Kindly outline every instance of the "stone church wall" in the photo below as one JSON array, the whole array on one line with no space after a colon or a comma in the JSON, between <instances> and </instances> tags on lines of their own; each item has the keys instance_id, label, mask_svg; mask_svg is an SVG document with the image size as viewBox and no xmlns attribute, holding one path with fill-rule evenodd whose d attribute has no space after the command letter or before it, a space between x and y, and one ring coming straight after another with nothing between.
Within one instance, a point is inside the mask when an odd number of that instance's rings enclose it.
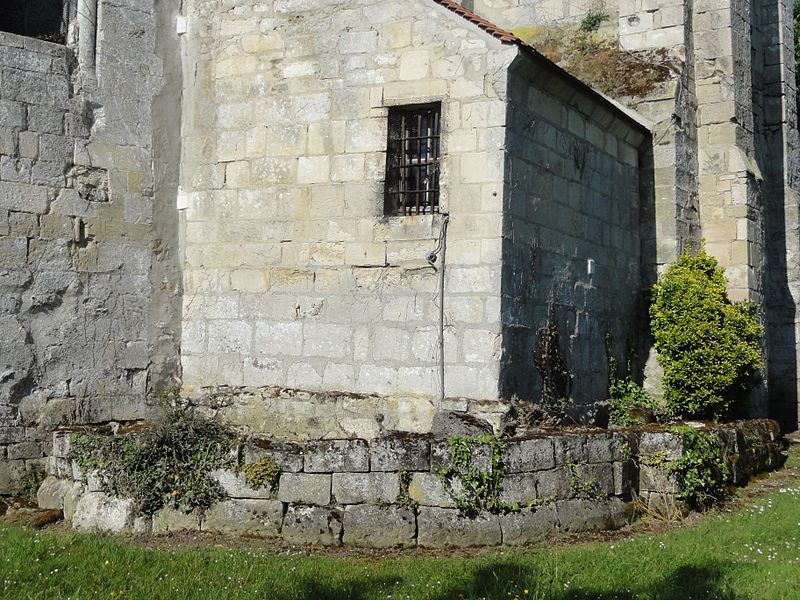
<instances>
[{"instance_id":1,"label":"stone church wall","mask_svg":"<svg viewBox=\"0 0 800 600\"><path fill-rule=\"evenodd\" d=\"M177 257L173 244L178 231L175 207L179 106L172 102L180 85L175 56L165 61L159 54L173 54L178 36L172 35L175 3L154 3L141 0L126 5L100 0L97 9L98 35L86 25L80 32L77 17L71 22L67 46L0 32L0 387L0 494L9 493L22 473L38 466L50 451L52 429L60 425L138 419L150 413L145 401L152 389L175 380L179 321ZM80 35L85 45L78 51Z\"/></svg>"}]
</instances>

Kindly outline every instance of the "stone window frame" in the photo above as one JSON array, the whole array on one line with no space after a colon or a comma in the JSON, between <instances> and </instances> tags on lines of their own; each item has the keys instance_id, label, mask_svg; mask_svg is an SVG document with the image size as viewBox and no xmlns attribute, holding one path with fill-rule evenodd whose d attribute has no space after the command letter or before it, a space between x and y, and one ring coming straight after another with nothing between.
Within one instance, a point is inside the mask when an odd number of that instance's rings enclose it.
<instances>
[{"instance_id":1,"label":"stone window frame","mask_svg":"<svg viewBox=\"0 0 800 600\"><path fill-rule=\"evenodd\" d=\"M442 198L441 181L442 159L443 104L440 98L426 102L400 103L387 106L386 170L384 184L384 217L423 216L441 213ZM415 181L410 190L408 183Z\"/></svg>"}]
</instances>

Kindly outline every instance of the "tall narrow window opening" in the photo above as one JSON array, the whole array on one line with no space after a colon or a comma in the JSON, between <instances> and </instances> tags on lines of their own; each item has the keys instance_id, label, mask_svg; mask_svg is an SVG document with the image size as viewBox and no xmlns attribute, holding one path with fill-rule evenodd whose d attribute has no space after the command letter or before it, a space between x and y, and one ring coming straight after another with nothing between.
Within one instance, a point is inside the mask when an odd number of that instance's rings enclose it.
<instances>
[{"instance_id":1,"label":"tall narrow window opening","mask_svg":"<svg viewBox=\"0 0 800 600\"><path fill-rule=\"evenodd\" d=\"M16 34L45 40L61 44L65 43L65 0L0 0L0 30Z\"/></svg>"},{"instance_id":2,"label":"tall narrow window opening","mask_svg":"<svg viewBox=\"0 0 800 600\"><path fill-rule=\"evenodd\" d=\"M441 103L436 104L393 107L389 109L388 145L387 150L385 194L385 215L414 215L438 213L440 193L439 187L441 122Z\"/></svg>"}]
</instances>

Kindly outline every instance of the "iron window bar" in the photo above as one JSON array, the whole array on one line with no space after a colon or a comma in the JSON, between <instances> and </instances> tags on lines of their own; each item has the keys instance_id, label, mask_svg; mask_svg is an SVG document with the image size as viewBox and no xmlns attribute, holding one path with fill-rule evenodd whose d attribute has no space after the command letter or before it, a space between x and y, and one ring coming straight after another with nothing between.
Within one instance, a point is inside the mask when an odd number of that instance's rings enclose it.
<instances>
[{"instance_id":1,"label":"iron window bar","mask_svg":"<svg viewBox=\"0 0 800 600\"><path fill-rule=\"evenodd\" d=\"M441 131L441 103L427 105L420 105L390 108L385 197L385 215L410 215L433 214L439 212L440 191L439 187Z\"/></svg>"}]
</instances>

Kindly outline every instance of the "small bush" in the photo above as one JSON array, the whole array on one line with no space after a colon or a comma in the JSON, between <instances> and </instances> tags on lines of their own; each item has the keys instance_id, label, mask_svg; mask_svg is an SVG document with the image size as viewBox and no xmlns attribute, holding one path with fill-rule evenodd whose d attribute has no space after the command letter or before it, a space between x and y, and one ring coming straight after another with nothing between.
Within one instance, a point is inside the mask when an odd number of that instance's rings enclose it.
<instances>
[{"instance_id":1,"label":"small bush","mask_svg":"<svg viewBox=\"0 0 800 600\"><path fill-rule=\"evenodd\" d=\"M134 434L114 436L95 434L77 434L73 439L69 456L86 472L97 470L104 489L115 495L135 499L140 514L151 515L165 507L200 515L225 496L219 484L209 476L212 471L227 467L235 467L236 461L231 452L235 444L235 438L224 425L199 417L180 398L176 390L171 390L162 397L164 413L161 419L145 430Z\"/></svg>"},{"instance_id":2,"label":"small bush","mask_svg":"<svg viewBox=\"0 0 800 600\"><path fill-rule=\"evenodd\" d=\"M726 280L716 260L701 249L695 255L685 254L669 267L654 286L650 309L651 329L664 373L663 382L667 406L674 416L682 418L722 418L728 414L732 405L753 383L753 377L761 367L760 341L763 331L757 320L757 307L751 302L730 303L726 291Z\"/></svg>"},{"instance_id":3,"label":"small bush","mask_svg":"<svg viewBox=\"0 0 800 600\"><path fill-rule=\"evenodd\" d=\"M611 422L617 425L630 426L643 424L644 420L631 414L633 409L647 409L655 412L658 408L657 404L643 388L628 376L620 378L614 378L609 387L609 417Z\"/></svg>"}]
</instances>

